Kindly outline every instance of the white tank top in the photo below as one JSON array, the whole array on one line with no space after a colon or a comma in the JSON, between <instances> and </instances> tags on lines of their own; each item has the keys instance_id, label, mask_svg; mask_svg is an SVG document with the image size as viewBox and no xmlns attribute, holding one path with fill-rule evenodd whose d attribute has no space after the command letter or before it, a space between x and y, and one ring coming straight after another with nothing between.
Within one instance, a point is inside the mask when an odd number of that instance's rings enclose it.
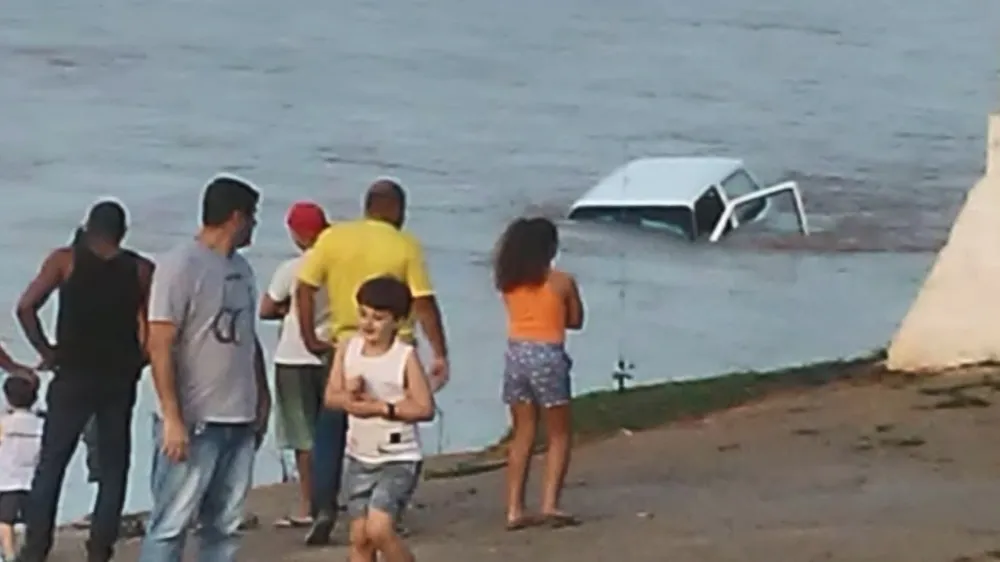
<instances>
[{"instance_id":1,"label":"white tank top","mask_svg":"<svg viewBox=\"0 0 1000 562\"><path fill-rule=\"evenodd\" d=\"M346 451L348 455L362 462L374 464L403 461L419 461L423 457L417 423L388 420L380 417L360 418L349 416ZM366 391L376 399L392 403L405 399L405 365L414 347L397 339L389 350L380 356L363 356L362 351L364 343L362 337L353 337L347 344L344 361L345 380L355 377L362 377Z\"/></svg>"},{"instance_id":2,"label":"white tank top","mask_svg":"<svg viewBox=\"0 0 1000 562\"><path fill-rule=\"evenodd\" d=\"M0 492L30 490L32 480L37 463L41 446L43 419L32 412L24 410L15 410L0 419Z\"/></svg>"}]
</instances>

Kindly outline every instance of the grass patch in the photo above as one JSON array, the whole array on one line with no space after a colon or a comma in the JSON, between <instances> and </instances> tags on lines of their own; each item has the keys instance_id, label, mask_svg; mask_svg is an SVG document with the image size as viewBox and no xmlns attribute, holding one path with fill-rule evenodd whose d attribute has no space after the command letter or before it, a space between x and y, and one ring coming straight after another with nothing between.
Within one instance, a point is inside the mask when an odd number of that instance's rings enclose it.
<instances>
[{"instance_id":1,"label":"grass patch","mask_svg":"<svg viewBox=\"0 0 1000 562\"><path fill-rule=\"evenodd\" d=\"M828 361L764 372L750 371L733 373L712 378L680 382L670 382L633 387L620 392L612 390L594 392L575 397L572 402L574 439L576 444L586 443L616 435L624 431L641 431L675 422L699 418L709 414L746 404L778 392L824 386L833 382L877 378L885 372L877 365L884 357L884 350L878 350L866 356L845 360ZM436 460L428 459L424 473L427 479L455 477L491 470L502 466L511 433L509 429L496 444L481 451L462 455L450 455ZM544 450L544 431L540 431L536 451Z\"/></svg>"},{"instance_id":2,"label":"grass patch","mask_svg":"<svg viewBox=\"0 0 1000 562\"><path fill-rule=\"evenodd\" d=\"M823 362L765 372L738 372L714 378L634 387L623 392L601 391L583 395L573 400L574 432L577 441L586 441L607 436L623 430L640 431L674 422L702 417L711 413L743 405L781 391L823 386L833 382L873 375L880 371L874 366L882 357L882 352L876 352L871 355L854 359Z\"/></svg>"}]
</instances>

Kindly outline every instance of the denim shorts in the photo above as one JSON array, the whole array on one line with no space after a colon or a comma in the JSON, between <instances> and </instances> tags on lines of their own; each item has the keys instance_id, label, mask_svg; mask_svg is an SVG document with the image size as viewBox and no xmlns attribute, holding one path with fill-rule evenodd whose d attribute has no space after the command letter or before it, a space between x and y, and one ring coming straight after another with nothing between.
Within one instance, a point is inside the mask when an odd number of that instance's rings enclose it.
<instances>
[{"instance_id":1,"label":"denim shorts","mask_svg":"<svg viewBox=\"0 0 1000 562\"><path fill-rule=\"evenodd\" d=\"M572 362L562 343L552 343L517 341L508 341L505 357L505 367L503 379L502 396L504 403L509 405L517 403L527 402L547 407L559 406L568 403L571 398L571 388L570 373Z\"/></svg>"},{"instance_id":2,"label":"denim shorts","mask_svg":"<svg viewBox=\"0 0 1000 562\"><path fill-rule=\"evenodd\" d=\"M418 461L397 461L374 464L364 462L349 457L346 462L344 486L347 499L347 510L351 519L364 518L368 511L374 509L388 514L398 521L400 515L410 500L416 488L422 463Z\"/></svg>"}]
</instances>

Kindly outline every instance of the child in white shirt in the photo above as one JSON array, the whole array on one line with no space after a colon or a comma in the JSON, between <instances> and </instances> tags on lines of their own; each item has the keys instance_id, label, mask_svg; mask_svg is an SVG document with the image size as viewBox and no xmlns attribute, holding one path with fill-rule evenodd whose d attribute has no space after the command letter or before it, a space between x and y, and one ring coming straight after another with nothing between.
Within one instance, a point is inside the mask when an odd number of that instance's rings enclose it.
<instances>
[{"instance_id":1,"label":"child in white shirt","mask_svg":"<svg viewBox=\"0 0 1000 562\"><path fill-rule=\"evenodd\" d=\"M4 383L3 390L11 410L0 419L0 545L3 561L12 562L16 555L14 525L23 520L24 513L41 446L43 419L31 410L37 399L38 389L38 380L23 376L9 376Z\"/></svg>"},{"instance_id":2,"label":"child in white shirt","mask_svg":"<svg viewBox=\"0 0 1000 562\"><path fill-rule=\"evenodd\" d=\"M350 524L351 562L371 562L379 551L385 562L414 562L414 556L397 531L398 517L415 490L423 459L417 423L432 420L435 412L433 396L422 365L412 346L401 341L396 336L401 322L409 316L413 296L405 284L391 277L378 277L363 284L357 295L359 307L359 334L337 347L325 396L327 407L343 409L349 415L346 452L345 487Z\"/></svg>"}]
</instances>

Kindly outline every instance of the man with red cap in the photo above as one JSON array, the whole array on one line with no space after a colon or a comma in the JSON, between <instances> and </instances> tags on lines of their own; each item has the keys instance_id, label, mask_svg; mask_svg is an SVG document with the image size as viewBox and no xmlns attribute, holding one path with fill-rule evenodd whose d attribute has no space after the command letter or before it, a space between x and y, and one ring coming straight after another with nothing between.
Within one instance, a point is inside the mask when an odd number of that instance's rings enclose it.
<instances>
[{"instance_id":1,"label":"man with red cap","mask_svg":"<svg viewBox=\"0 0 1000 562\"><path fill-rule=\"evenodd\" d=\"M327 481L329 474L313 474L313 450L317 417L322 408L327 369L325 360L311 352L302 341L295 299L295 287L300 266L319 234L327 227L327 220L321 207L311 202L296 202L288 211L286 221L293 243L304 253L282 263L276 270L262 299L260 313L261 320L281 320L278 344L274 353L278 444L282 449L294 451L297 469L300 476L300 500L297 510L278 520L275 525L286 527L309 527L313 524L311 497L314 476ZM325 297L321 297L319 306L314 309L313 325L319 338L329 339L328 308L325 303ZM320 447L329 447L324 442Z\"/></svg>"}]
</instances>

